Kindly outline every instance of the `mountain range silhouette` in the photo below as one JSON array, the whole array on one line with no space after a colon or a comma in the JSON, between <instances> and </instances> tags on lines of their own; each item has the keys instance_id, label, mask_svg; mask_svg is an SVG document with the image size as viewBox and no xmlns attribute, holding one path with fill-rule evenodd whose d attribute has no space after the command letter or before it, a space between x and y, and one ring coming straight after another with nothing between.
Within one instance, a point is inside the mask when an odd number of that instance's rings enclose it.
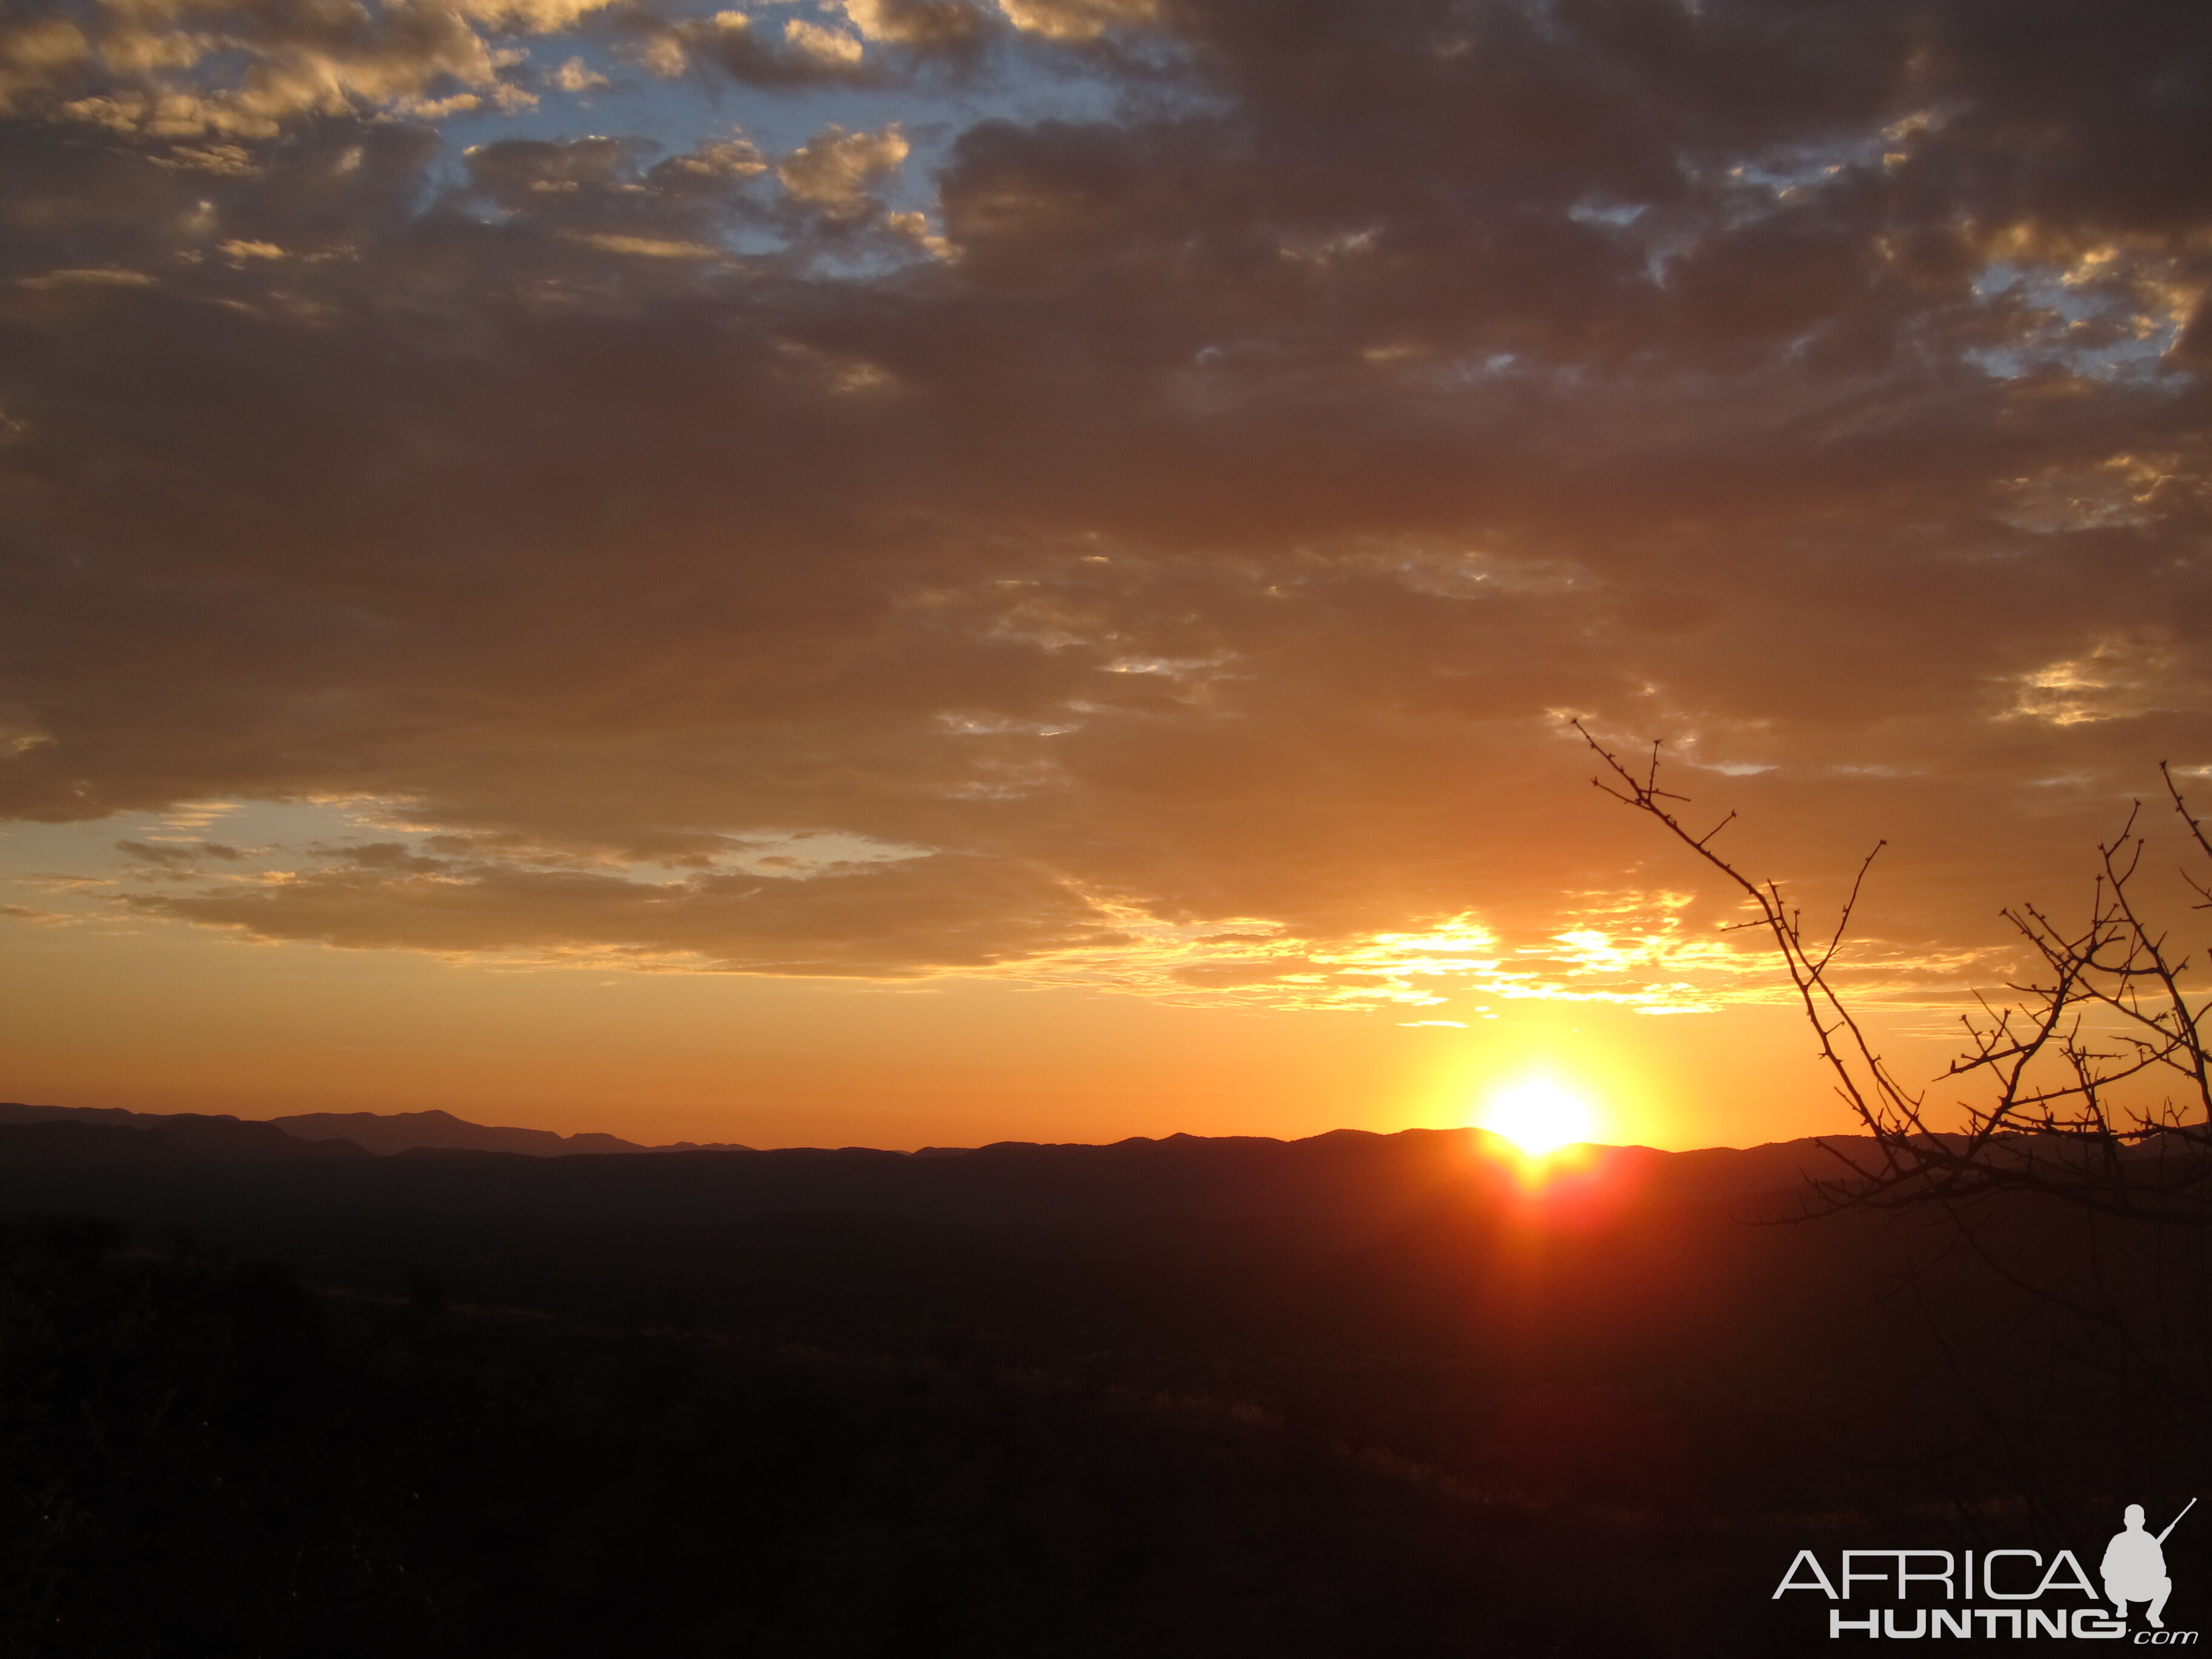
<instances>
[{"instance_id":1,"label":"mountain range silhouette","mask_svg":"<svg viewBox=\"0 0 2212 1659\"><path fill-rule=\"evenodd\" d=\"M0 1103L0 1182L11 1170L166 1180L280 1165L328 1202L407 1202L441 1210L674 1218L817 1211L963 1221L1061 1221L1256 1216L1379 1222L1472 1195L1510 1198L1518 1179L1505 1143L1480 1129L1332 1132L1297 1140L1180 1134L1100 1145L1003 1142L970 1149L789 1148L763 1151L729 1146L646 1146L613 1136L474 1125L442 1111L302 1115L268 1120ZM1808 1179L1835 1179L1870 1159L1869 1142L1839 1137L1676 1152L1635 1146L1585 1147L1553 1183L1619 1197L1703 1204L1805 1191Z\"/></svg>"}]
</instances>

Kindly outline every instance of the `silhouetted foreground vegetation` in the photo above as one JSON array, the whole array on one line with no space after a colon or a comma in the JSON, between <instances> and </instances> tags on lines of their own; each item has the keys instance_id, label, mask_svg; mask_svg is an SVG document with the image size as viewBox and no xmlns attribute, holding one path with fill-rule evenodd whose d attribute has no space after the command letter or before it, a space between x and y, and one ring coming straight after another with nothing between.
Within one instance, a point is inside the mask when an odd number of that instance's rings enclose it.
<instances>
[{"instance_id":1,"label":"silhouetted foreground vegetation","mask_svg":"<svg viewBox=\"0 0 2212 1659\"><path fill-rule=\"evenodd\" d=\"M1620 1155L1538 1195L1468 1156L1464 1136L1002 1149L936 1161L841 1154L184 1163L60 1158L40 1131L0 1174L9 1229L0 1264L8 1651L34 1655L1720 1655L1832 1650L1814 1611L1771 1598L1796 1548L2101 1539L2120 1501L2160 1504L2203 1484L2200 1337L2143 1235L2022 1201L1986 1214L1978 1237L2020 1289L1930 1218L1871 1213L1762 1226L1795 1200L1771 1188L1786 1155ZM2163 1310L2123 1329L2081 1321L2048 1293L2094 1279L2106 1297ZM2169 1547L2184 1626L2212 1578L2186 1528ZM782 1188L844 1208L775 1208ZM118 1221L29 1219L59 1205Z\"/></svg>"}]
</instances>

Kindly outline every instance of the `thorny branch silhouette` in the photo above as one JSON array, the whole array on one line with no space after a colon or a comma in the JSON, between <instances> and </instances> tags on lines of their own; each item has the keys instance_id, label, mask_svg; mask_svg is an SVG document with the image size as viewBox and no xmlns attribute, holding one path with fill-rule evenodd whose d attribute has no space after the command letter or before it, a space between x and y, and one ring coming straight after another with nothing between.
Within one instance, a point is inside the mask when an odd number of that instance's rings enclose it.
<instances>
[{"instance_id":1,"label":"thorny branch silhouette","mask_svg":"<svg viewBox=\"0 0 2212 1659\"><path fill-rule=\"evenodd\" d=\"M1969 1045L1943 1075L1984 1083L1983 1099L1959 1101L1964 1127L1940 1131L1929 1122L1929 1091L1908 1089L1892 1074L1832 975L1878 844L1861 864L1832 933L1814 935L1776 883L1752 878L1712 847L1733 811L1701 836L1685 824L1670 805L1688 799L1659 787L1659 742L1640 775L1577 720L1571 723L1612 775L1592 781L1605 793L1652 818L1733 885L1759 914L1739 926L1771 934L1840 1094L1875 1144L1875 1164L1851 1179L1819 1184L1832 1204L1945 1204L2015 1190L2057 1198L2090 1212L2169 1226L2212 1227L2212 1061L2206 1042L2212 996L2187 990L2191 963L2131 891L2146 850L2135 806L2115 839L2098 848L2100 865L2087 923L2070 930L2031 903L2002 911L2028 946L2034 969L2000 1002L1977 993L1977 1012L1962 1017ZM2206 873L2182 872L2204 909L2212 909L2212 842L2164 763L2161 780ZM2168 1091L2154 1109L2129 1102L2162 1081Z\"/></svg>"}]
</instances>

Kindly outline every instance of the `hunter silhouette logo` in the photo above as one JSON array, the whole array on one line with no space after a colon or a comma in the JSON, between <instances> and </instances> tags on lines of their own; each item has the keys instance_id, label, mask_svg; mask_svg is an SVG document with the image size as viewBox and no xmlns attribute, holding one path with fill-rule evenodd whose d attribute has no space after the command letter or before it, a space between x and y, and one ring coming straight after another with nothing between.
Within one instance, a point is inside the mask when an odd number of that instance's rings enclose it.
<instances>
[{"instance_id":1,"label":"hunter silhouette logo","mask_svg":"<svg viewBox=\"0 0 2212 1659\"><path fill-rule=\"evenodd\" d=\"M2130 1605L2145 1603L2144 1626L2131 1632L2135 1645L2187 1646L2197 1644L2199 1632L2166 1630L2162 1616L2172 1588L2163 1551L2165 1541L2197 1501L2192 1497L2160 1533L2148 1533L2142 1504L2125 1506L2123 1529L2111 1538L2100 1563L2101 1595L2073 1550L2060 1549L2046 1561L2041 1552L2020 1547L1958 1552L1932 1548L1845 1549L1833 1579L1812 1550L1800 1550L1774 1594L1777 1600L1793 1591L1815 1591L1833 1602L1885 1599L1901 1605L1829 1609L1829 1635L1912 1639L1930 1637L2129 1639ZM2046 1597L2079 1597L2089 1605L2042 1606ZM1916 1589L1923 1605L1913 1607Z\"/></svg>"},{"instance_id":2,"label":"hunter silhouette logo","mask_svg":"<svg viewBox=\"0 0 2212 1659\"><path fill-rule=\"evenodd\" d=\"M2144 1531L2145 1511L2141 1504L2130 1504L2124 1511L2124 1530L2114 1535L2106 1548L2100 1569L2106 1591L2122 1620L2127 1618L2130 1601L2148 1601L2148 1622L2154 1629L2163 1629L2162 1613L2172 1588L2161 1550L2165 1540L2197 1501L2193 1497L2175 1520L2154 1538Z\"/></svg>"}]
</instances>

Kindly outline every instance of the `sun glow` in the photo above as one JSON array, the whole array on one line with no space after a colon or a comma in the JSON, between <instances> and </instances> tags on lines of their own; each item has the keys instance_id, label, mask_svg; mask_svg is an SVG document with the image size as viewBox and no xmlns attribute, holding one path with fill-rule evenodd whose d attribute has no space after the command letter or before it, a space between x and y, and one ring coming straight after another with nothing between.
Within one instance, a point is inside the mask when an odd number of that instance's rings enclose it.
<instances>
[{"instance_id":1,"label":"sun glow","mask_svg":"<svg viewBox=\"0 0 2212 1659\"><path fill-rule=\"evenodd\" d=\"M1480 1126L1513 1143L1526 1157L1540 1158L1566 1146L1589 1139L1595 1131L1595 1114L1583 1098L1548 1079L1533 1079L1510 1085L1492 1095Z\"/></svg>"}]
</instances>

